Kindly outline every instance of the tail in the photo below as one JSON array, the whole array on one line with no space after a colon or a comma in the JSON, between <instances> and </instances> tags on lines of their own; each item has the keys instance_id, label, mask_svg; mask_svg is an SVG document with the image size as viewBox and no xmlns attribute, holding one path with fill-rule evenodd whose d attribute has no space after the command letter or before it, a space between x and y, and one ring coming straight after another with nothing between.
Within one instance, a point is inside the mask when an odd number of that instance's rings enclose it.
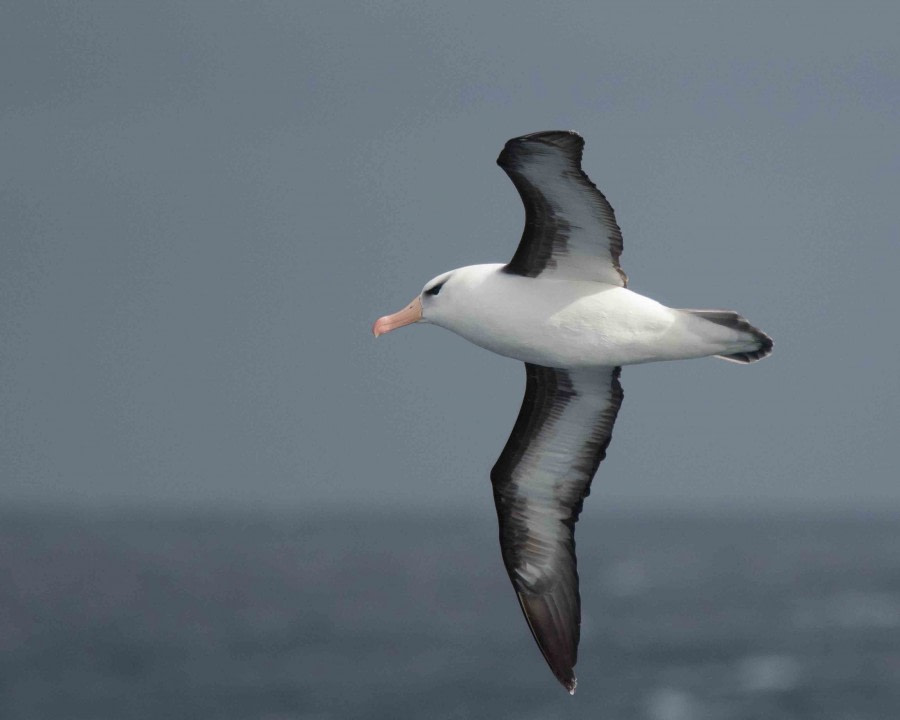
<instances>
[{"instance_id":1,"label":"tail","mask_svg":"<svg viewBox=\"0 0 900 720\"><path fill-rule=\"evenodd\" d=\"M722 359L743 364L755 362L770 355L774 346L771 338L760 330L752 325L744 318L735 312L723 310L686 310L684 311L713 323L747 335L747 349L731 354L721 354L714 356Z\"/></svg>"}]
</instances>

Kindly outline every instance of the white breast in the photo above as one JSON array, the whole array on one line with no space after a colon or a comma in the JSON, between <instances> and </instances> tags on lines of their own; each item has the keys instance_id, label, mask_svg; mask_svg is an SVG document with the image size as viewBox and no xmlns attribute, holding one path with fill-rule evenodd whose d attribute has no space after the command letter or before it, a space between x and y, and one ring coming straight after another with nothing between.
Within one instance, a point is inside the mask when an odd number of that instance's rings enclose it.
<instances>
[{"instance_id":1,"label":"white breast","mask_svg":"<svg viewBox=\"0 0 900 720\"><path fill-rule=\"evenodd\" d=\"M438 312L426 320L442 326L491 351L527 362L553 367L610 366L699 356L707 352L693 346L692 336L683 332L682 314L625 288L595 282L523 277L502 272L502 264L472 266L454 271L454 286Z\"/></svg>"}]
</instances>

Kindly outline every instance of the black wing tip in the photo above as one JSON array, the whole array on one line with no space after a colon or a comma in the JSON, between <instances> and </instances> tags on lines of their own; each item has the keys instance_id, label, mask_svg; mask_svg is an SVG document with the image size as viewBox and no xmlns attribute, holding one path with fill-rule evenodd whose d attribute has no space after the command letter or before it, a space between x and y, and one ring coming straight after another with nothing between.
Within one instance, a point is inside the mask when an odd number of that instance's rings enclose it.
<instances>
[{"instance_id":1,"label":"black wing tip","mask_svg":"<svg viewBox=\"0 0 900 720\"><path fill-rule=\"evenodd\" d=\"M584 142L582 136L577 132L573 130L547 130L527 134L510 139L507 144L519 142L541 142L555 144L555 143L576 142Z\"/></svg>"},{"instance_id":2,"label":"black wing tip","mask_svg":"<svg viewBox=\"0 0 900 720\"><path fill-rule=\"evenodd\" d=\"M569 617L561 616L555 598L551 595L533 595L529 593L517 592L521 608L534 638L544 658L554 675L570 694L574 695L577 684L574 668L576 662L580 620L578 614Z\"/></svg>"},{"instance_id":3,"label":"black wing tip","mask_svg":"<svg viewBox=\"0 0 900 720\"><path fill-rule=\"evenodd\" d=\"M574 696L577 686L577 679L571 667L567 670L564 674L557 673L554 669L554 673L559 682L560 682L570 695Z\"/></svg>"},{"instance_id":4,"label":"black wing tip","mask_svg":"<svg viewBox=\"0 0 900 720\"><path fill-rule=\"evenodd\" d=\"M497 163L502 167L510 161L511 156L524 150L530 144L537 143L558 148L568 152L573 152L580 154L584 146L584 139L577 131L551 130L549 131L541 131L520 136L508 140L498 158Z\"/></svg>"}]
</instances>

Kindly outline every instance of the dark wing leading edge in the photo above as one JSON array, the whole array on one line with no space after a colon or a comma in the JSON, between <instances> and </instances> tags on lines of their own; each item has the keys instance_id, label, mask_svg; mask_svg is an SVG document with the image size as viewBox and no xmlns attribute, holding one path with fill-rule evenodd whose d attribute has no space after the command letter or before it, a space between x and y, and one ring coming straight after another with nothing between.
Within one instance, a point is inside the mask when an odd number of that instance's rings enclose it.
<instances>
[{"instance_id":1,"label":"dark wing leading edge","mask_svg":"<svg viewBox=\"0 0 900 720\"><path fill-rule=\"evenodd\" d=\"M524 400L511 435L491 474L499 525L500 544L505 565L530 628L548 664L561 683L573 694L576 682L574 673L580 630L580 600L575 552L574 528L598 465L604 459L623 394L619 381L620 367L571 370L549 368L526 363L527 382Z\"/></svg>"},{"instance_id":2,"label":"dark wing leading edge","mask_svg":"<svg viewBox=\"0 0 900 720\"><path fill-rule=\"evenodd\" d=\"M619 258L623 248L623 240L612 207L580 167L584 140L576 132L548 131L515 138L507 142L497 161L514 183L523 201L526 213L525 228L517 251L504 271L534 278L547 272L560 277L597 281L620 286L627 285L627 277L620 267Z\"/></svg>"}]
</instances>

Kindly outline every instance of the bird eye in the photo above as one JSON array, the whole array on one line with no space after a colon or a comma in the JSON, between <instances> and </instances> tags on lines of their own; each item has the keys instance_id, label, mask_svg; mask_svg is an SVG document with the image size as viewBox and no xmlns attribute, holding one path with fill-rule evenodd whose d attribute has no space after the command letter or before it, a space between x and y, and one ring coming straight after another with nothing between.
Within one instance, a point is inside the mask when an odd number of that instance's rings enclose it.
<instances>
[{"instance_id":1,"label":"bird eye","mask_svg":"<svg viewBox=\"0 0 900 720\"><path fill-rule=\"evenodd\" d=\"M425 291L426 296L427 295L435 296L439 293L446 281L444 281L433 286Z\"/></svg>"}]
</instances>

